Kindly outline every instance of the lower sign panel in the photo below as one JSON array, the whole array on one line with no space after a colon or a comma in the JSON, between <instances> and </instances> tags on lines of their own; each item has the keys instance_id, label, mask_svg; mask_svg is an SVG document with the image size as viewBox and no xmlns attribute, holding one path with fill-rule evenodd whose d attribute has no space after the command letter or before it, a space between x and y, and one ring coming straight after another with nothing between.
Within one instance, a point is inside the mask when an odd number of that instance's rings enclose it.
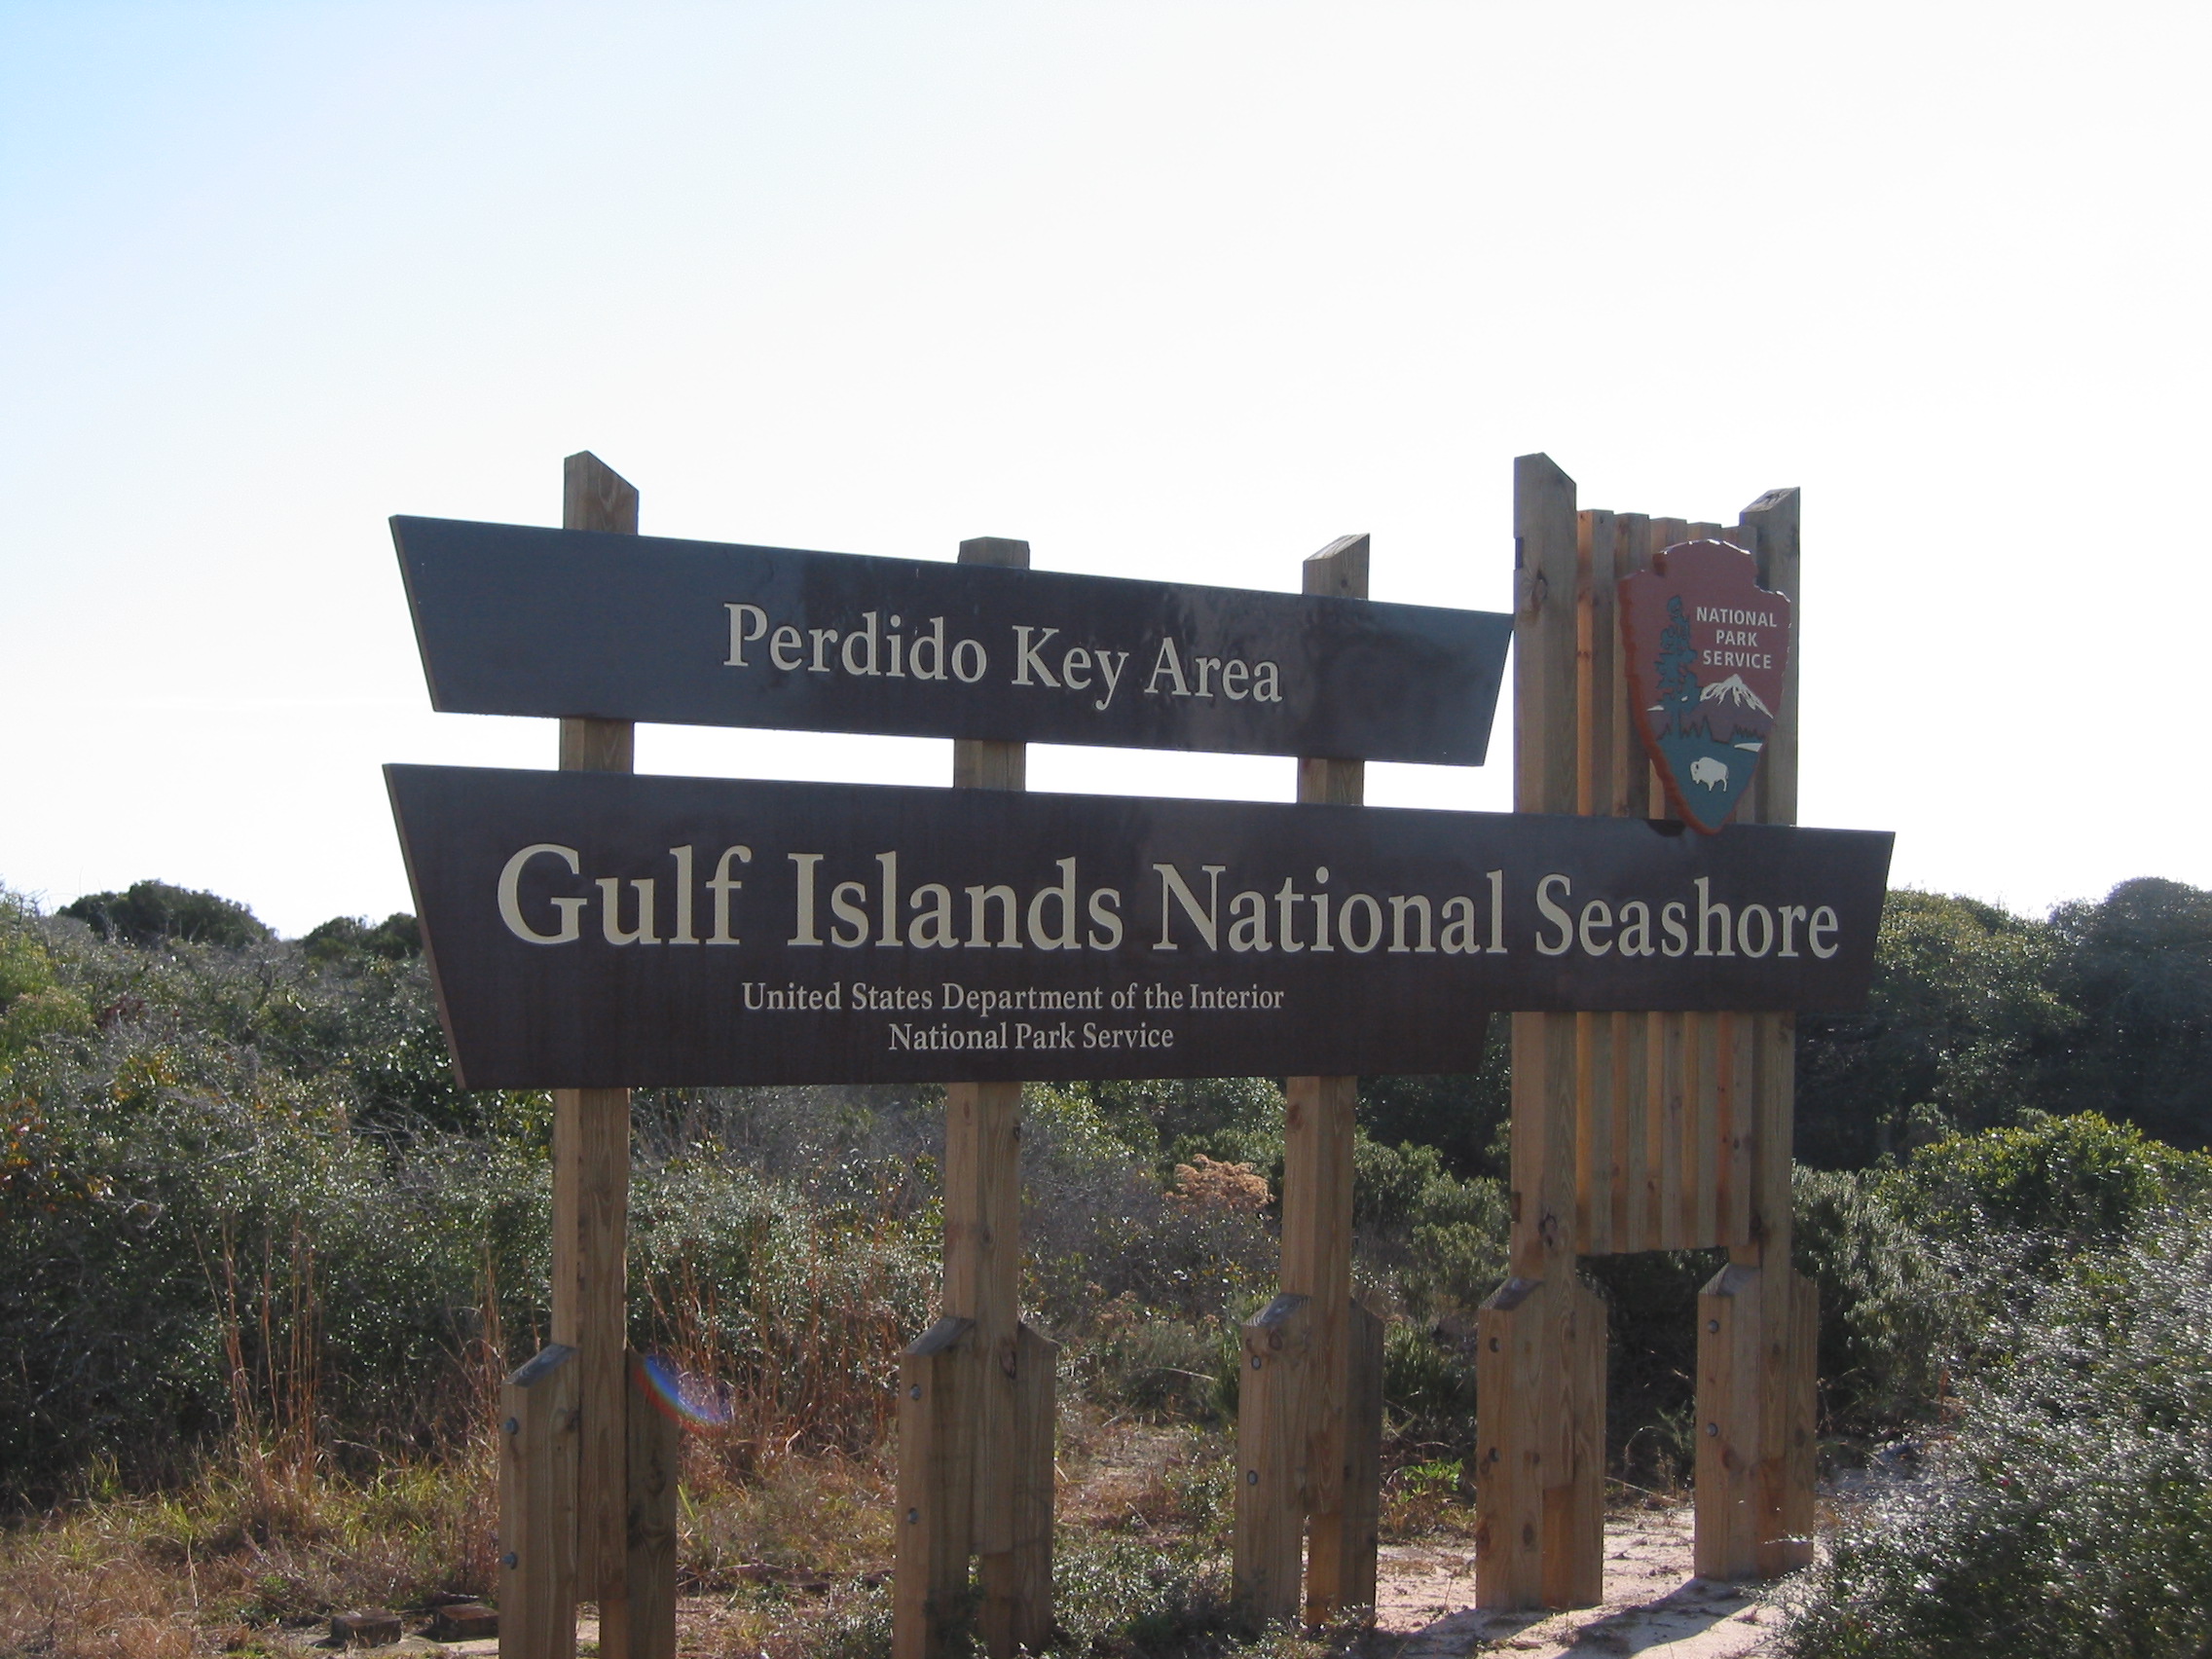
<instances>
[{"instance_id":1,"label":"lower sign panel","mask_svg":"<svg viewBox=\"0 0 2212 1659\"><path fill-rule=\"evenodd\" d=\"M1478 1064L1491 1010L1849 1010L1865 998L1890 857L1889 834L1738 825L1712 838L1642 821L393 765L388 783L458 1073L469 1088L1451 1072Z\"/></svg>"}]
</instances>

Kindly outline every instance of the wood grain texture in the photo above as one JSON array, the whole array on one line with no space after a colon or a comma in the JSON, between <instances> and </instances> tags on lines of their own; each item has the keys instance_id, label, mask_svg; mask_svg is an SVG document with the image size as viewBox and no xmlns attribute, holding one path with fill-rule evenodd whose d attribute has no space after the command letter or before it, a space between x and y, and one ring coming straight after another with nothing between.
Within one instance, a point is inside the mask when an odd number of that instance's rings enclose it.
<instances>
[{"instance_id":1,"label":"wood grain texture","mask_svg":"<svg viewBox=\"0 0 2212 1659\"><path fill-rule=\"evenodd\" d=\"M893 1653L896 1659L945 1659L962 1650L961 1638L971 1615L969 1585L976 1415L972 1394L963 1384L971 1368L975 1322L966 1318L941 1317L901 1355L895 1563Z\"/></svg>"},{"instance_id":2,"label":"wood grain texture","mask_svg":"<svg viewBox=\"0 0 2212 1659\"><path fill-rule=\"evenodd\" d=\"M1035 1402L1024 1385L1020 1308L1020 1083L974 1082L946 1086L944 1311L975 1323L954 1385L972 1419L971 1546L979 1557L978 1631L992 1659L1008 1659L1026 1633L1051 1629L1050 1526L1051 1489L1047 1483L1043 1573L1038 1573L1034 1520L1025 1521L1036 1495ZM954 742L954 788L1014 791L1025 789L1026 744L962 740ZM959 563L1027 570L1031 553L1026 540L979 536L960 543ZM1051 1424L1047 1420L1045 1458L1050 1470Z\"/></svg>"},{"instance_id":3,"label":"wood grain texture","mask_svg":"<svg viewBox=\"0 0 2212 1659\"><path fill-rule=\"evenodd\" d=\"M1278 1295L1260 1314L1242 1327L1233 1578L1236 1599L1256 1617L1268 1621L1295 1618L1301 1610L1301 1558L1307 1509L1308 1412L1305 1401L1313 1333L1312 1304L1304 1296Z\"/></svg>"},{"instance_id":4,"label":"wood grain texture","mask_svg":"<svg viewBox=\"0 0 2212 1659\"><path fill-rule=\"evenodd\" d=\"M575 1561L577 1580L584 1598L616 1604L611 1623L618 1639L629 1621L620 1604L627 1596L628 1419L626 1258L630 1144L629 1092L625 1089L556 1089L554 1144L552 1338L577 1349L579 1411ZM639 526L639 492L588 451L564 461L563 528L636 535ZM634 771L634 725L625 721L563 718L559 727L559 763L562 770Z\"/></svg>"},{"instance_id":5,"label":"wood grain texture","mask_svg":"<svg viewBox=\"0 0 2212 1659\"><path fill-rule=\"evenodd\" d=\"M1310 1518L1307 1577L1307 1619L1315 1623L1337 1612L1376 1604L1383 1409L1382 1381L1384 1326L1381 1319L1355 1299L1349 1304L1346 1330L1348 1384L1345 1411L1344 1493L1339 1510Z\"/></svg>"},{"instance_id":6,"label":"wood grain texture","mask_svg":"<svg viewBox=\"0 0 2212 1659\"><path fill-rule=\"evenodd\" d=\"M982 1556L977 1566L981 1598L979 1623L986 1652L1043 1651L1052 1633L1052 1537L1054 1507L1054 1446L1058 1345L1027 1323L1020 1325L1017 1343L1017 1390L1011 1547L1002 1554Z\"/></svg>"},{"instance_id":7,"label":"wood grain texture","mask_svg":"<svg viewBox=\"0 0 2212 1659\"><path fill-rule=\"evenodd\" d=\"M1585 1604L1598 1597L1603 1567L1604 1307L1579 1279L1575 1262L1596 1207L1584 1202L1585 1142L1600 1131L1586 1088L1610 1088L1612 1027L1584 1015L1517 1014L1512 1017L1511 1279L1478 1312L1477 1604L1495 1608ZM1613 633L1592 581L1599 563L1613 560L1617 522L1577 513L1574 483L1544 456L1515 461L1515 808L1526 813L1609 812L1613 802L1611 719L1586 716L1583 694L1612 674Z\"/></svg>"},{"instance_id":8,"label":"wood grain texture","mask_svg":"<svg viewBox=\"0 0 2212 1659\"><path fill-rule=\"evenodd\" d=\"M1291 1393L1304 1414L1301 1500L1311 1525L1305 1603L1309 1617L1326 1618L1341 1609L1347 1576L1356 1581L1361 1572L1346 1564L1346 1487L1351 1384L1348 1323L1352 1216L1352 1152L1358 1086L1355 1077L1286 1078L1280 1286L1284 1295L1306 1299L1304 1374ZM1303 561L1302 592L1313 596L1363 599L1369 594L1371 544L1363 535L1340 537ZM1297 798L1302 803L1359 805L1364 799L1364 763L1326 756L1303 756L1298 760ZM1295 1567L1288 1591L1295 1606L1298 1587ZM1275 1433L1279 1425L1270 1416L1264 1432Z\"/></svg>"},{"instance_id":9,"label":"wood grain texture","mask_svg":"<svg viewBox=\"0 0 2212 1659\"><path fill-rule=\"evenodd\" d=\"M627 1601L621 1611L623 1629L610 1633L609 1604L602 1603L600 1649L603 1659L675 1659L678 1547L678 1485L681 1460L681 1426L656 1398L644 1375L641 1355L628 1354L628 1503L626 1519Z\"/></svg>"},{"instance_id":10,"label":"wood grain texture","mask_svg":"<svg viewBox=\"0 0 2212 1659\"><path fill-rule=\"evenodd\" d=\"M575 1648L575 1506L577 1491L578 1369L574 1347L554 1343L505 1380L500 1396L499 1653L502 1659L573 1659Z\"/></svg>"}]
</instances>

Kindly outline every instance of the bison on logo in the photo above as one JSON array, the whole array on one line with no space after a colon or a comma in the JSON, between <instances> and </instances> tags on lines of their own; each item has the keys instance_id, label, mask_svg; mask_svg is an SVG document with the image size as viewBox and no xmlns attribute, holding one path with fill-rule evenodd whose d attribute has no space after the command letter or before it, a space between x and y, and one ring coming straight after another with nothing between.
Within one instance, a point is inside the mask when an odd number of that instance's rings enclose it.
<instances>
[{"instance_id":1,"label":"bison on logo","mask_svg":"<svg viewBox=\"0 0 2212 1659\"><path fill-rule=\"evenodd\" d=\"M1748 793L1780 707L1790 638L1790 600L1758 586L1753 556L1720 541L1677 544L1656 557L1651 568L1620 579L1618 591L1631 698L1638 727L1664 783L1668 798L1684 821L1704 833L1716 833Z\"/></svg>"}]
</instances>

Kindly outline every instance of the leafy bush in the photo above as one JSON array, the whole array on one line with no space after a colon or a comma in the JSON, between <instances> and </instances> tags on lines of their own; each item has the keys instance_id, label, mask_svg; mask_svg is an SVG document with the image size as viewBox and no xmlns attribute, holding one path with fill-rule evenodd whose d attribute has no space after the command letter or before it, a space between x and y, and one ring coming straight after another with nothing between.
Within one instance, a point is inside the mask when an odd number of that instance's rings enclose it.
<instances>
[{"instance_id":1,"label":"leafy bush","mask_svg":"<svg viewBox=\"0 0 2212 1659\"><path fill-rule=\"evenodd\" d=\"M2028 1659L2084 1654L2183 1655L2212 1648L2212 1226L2203 1215L2175 1214L2151 1223L2136 1241L2078 1260L1992 1335L1990 1359L1964 1391L1958 1430L1934 1445L1920 1476L1887 1486L1844 1521L1827 1563L1817 1570L1788 1629L1788 1650L1802 1659L1978 1659L1994 1649Z\"/></svg>"},{"instance_id":2,"label":"leafy bush","mask_svg":"<svg viewBox=\"0 0 2212 1659\"><path fill-rule=\"evenodd\" d=\"M208 892L179 888L157 880L144 880L124 891L87 895L62 907L59 914L85 921L106 937L147 946L174 940L237 948L273 939L273 932L245 906Z\"/></svg>"}]
</instances>

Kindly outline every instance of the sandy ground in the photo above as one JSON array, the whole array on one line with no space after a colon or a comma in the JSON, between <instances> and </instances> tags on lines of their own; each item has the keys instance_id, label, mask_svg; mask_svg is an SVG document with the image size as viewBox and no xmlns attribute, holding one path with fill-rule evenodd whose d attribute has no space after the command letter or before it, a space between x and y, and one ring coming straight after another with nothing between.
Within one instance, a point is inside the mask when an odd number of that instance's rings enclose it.
<instances>
[{"instance_id":1,"label":"sandy ground","mask_svg":"<svg viewBox=\"0 0 2212 1659\"><path fill-rule=\"evenodd\" d=\"M1647 1655L1654 1659L1726 1659L1767 1653L1779 1621L1777 1613L1735 1586L1697 1578L1691 1571L1691 1511L1687 1507L1621 1515L1607 1522L1604 1601L1599 1607L1561 1613L1484 1613L1472 1608L1474 1585L1471 1547L1383 1545L1379 1566L1378 1632L1370 1650L1379 1659L1456 1659L1462 1655L1493 1652L1531 1655Z\"/></svg>"},{"instance_id":2,"label":"sandy ground","mask_svg":"<svg viewBox=\"0 0 2212 1659\"><path fill-rule=\"evenodd\" d=\"M1378 1626L1361 1650L1372 1659L1457 1659L1469 1655L1578 1656L1644 1655L1651 1659L1746 1659L1768 1654L1780 1621L1775 1611L1739 1587L1697 1578L1691 1570L1692 1512L1685 1507L1620 1514L1607 1522L1604 1601L1599 1607L1558 1613L1487 1613L1473 1609L1474 1579L1471 1544L1386 1544L1380 1550ZM377 1652L467 1655L471 1659L495 1659L497 1641L458 1643L442 1647L417 1638ZM580 1647L596 1645L596 1622L580 1620Z\"/></svg>"}]
</instances>

